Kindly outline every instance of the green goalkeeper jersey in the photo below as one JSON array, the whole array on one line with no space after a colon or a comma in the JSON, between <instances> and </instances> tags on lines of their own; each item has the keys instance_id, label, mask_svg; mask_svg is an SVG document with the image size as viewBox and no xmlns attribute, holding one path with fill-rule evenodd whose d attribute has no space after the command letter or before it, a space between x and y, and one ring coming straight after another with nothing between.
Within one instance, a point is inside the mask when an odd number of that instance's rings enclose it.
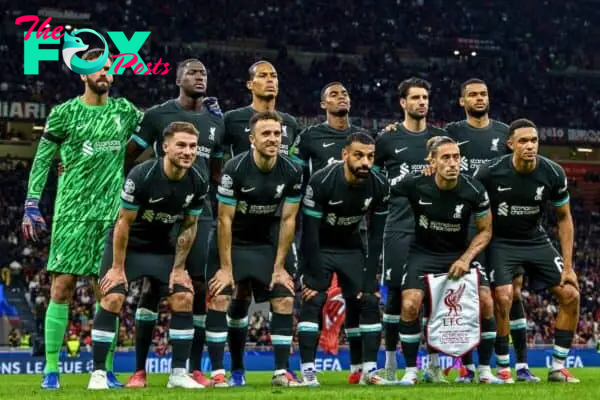
<instances>
[{"instance_id":1,"label":"green goalkeeper jersey","mask_svg":"<svg viewBox=\"0 0 600 400\"><path fill-rule=\"evenodd\" d=\"M118 214L120 194L124 178L124 159L127 140L139 125L143 114L131 103L123 98L109 98L105 104L100 106L91 106L84 103L80 96L67 101L53 108L49 116L33 162L28 185L27 198L40 199L57 149L65 172L59 177L57 195L55 202L54 220L114 220Z\"/></svg>"}]
</instances>

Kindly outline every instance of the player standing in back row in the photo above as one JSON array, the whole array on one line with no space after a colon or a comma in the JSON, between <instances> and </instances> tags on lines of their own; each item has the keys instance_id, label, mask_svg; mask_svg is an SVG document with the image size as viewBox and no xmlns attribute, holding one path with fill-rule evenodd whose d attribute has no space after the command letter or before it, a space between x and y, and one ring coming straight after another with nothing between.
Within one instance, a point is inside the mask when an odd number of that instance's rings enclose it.
<instances>
[{"instance_id":1,"label":"player standing in back row","mask_svg":"<svg viewBox=\"0 0 600 400\"><path fill-rule=\"evenodd\" d=\"M485 82L479 79L473 78L461 84L459 102L466 115L466 119L450 123L446 127L449 136L453 138L459 145L461 150L461 173L472 176L479 166L492 159L511 152L507 145L508 135L508 126L501 122L491 119L489 115L490 108L489 91ZM539 379L532 374L527 365L526 323L524 309L521 299L522 275L518 275L513 281L514 293L515 297L511 309L511 334L517 355L517 377L518 381L539 382ZM457 383L471 383L475 376L475 368L471 352L462 357L463 367L459 376L455 379ZM489 267L484 252L478 256L478 260L485 269ZM471 236L475 234L474 225L472 225Z\"/></svg>"},{"instance_id":2,"label":"player standing in back row","mask_svg":"<svg viewBox=\"0 0 600 400\"><path fill-rule=\"evenodd\" d=\"M349 114L351 106L351 98L346 88L339 82L333 82L326 85L321 91L321 108L326 111L326 121L317 125L310 126L298 135L293 150L293 159L304 166L304 179L307 183L310 176L325 167L335 162L341 161L342 151L346 143L348 136L354 133L364 133L364 129L350 124ZM358 313L346 313L345 320L345 333L349 343L351 371L348 382L352 384L359 384L362 373L362 342L360 333Z\"/></svg>"},{"instance_id":3,"label":"player standing in back row","mask_svg":"<svg viewBox=\"0 0 600 400\"><path fill-rule=\"evenodd\" d=\"M226 112L224 116L225 131L223 139L223 145L225 149L229 149L232 157L249 150L251 146L249 138L251 129L249 122L252 116L259 112L276 112L282 118L282 129L280 153L288 156L292 145L298 133L298 125L295 118L286 113L276 110L276 101L279 91L279 79L275 67L267 61L258 61L249 68L249 80L245 83L252 96L252 101L250 105ZM228 313L228 335L232 369L230 385L235 386L245 386L244 369L244 351L248 330L248 312L251 301L250 287L241 284L236 286ZM297 264L296 248L293 244L286 261L287 268L294 268ZM271 234L272 240L276 241L279 235L278 226L274 226Z\"/></svg>"},{"instance_id":4,"label":"player standing in back row","mask_svg":"<svg viewBox=\"0 0 600 400\"><path fill-rule=\"evenodd\" d=\"M79 75L85 86L84 94L54 107L49 116L33 162L29 180L23 219L24 237L36 240L36 232L46 227L38 206L56 151L59 151L65 171L59 178L51 238L51 245L47 268L52 277L50 299L45 318L44 329L46 360L41 389L60 389L58 360L69 318L69 306L79 277L97 278L101 260L105 233L116 217L119 209L118 193L123 182L123 168L126 142L139 124L142 113L125 98L109 98L109 91L115 75L106 74L114 61L110 56L101 70L89 75ZM112 372L112 354L111 350L108 365L108 383L110 387L122 387ZM103 54L103 49L91 49L83 55L83 59L89 61L98 59Z\"/></svg>"},{"instance_id":5,"label":"player standing in back row","mask_svg":"<svg viewBox=\"0 0 600 400\"><path fill-rule=\"evenodd\" d=\"M387 286L388 294L383 316L386 353L385 372L387 381L396 381L397 361L397 351L401 305L401 286L403 270L410 244L414 237L414 219L408 200L403 197L393 196L393 190L390 202L390 213L386 216L373 215L371 220L372 232L369 242L369 263L377 264L383 248L383 264L382 283ZM386 172L389 184L392 188L397 185L410 173L419 172L427 166L426 158L428 154L426 143L431 137L444 135L445 131L427 124L427 117L431 84L423 79L413 77L403 81L398 85L399 103L404 113L404 121L393 125L379 135L376 142L375 168ZM438 353L433 353L425 376L427 380L443 380L439 367ZM383 231L383 246L381 232Z\"/></svg>"},{"instance_id":6,"label":"player standing in back row","mask_svg":"<svg viewBox=\"0 0 600 400\"><path fill-rule=\"evenodd\" d=\"M214 102L210 103L213 98L206 98L207 82L207 70L203 63L196 59L188 59L178 64L176 82L179 87L179 97L155 106L147 110L138 132L132 136L127 148L127 164L132 165L136 158L148 147L152 147L157 157L164 155L163 146L163 131L171 122L181 121L190 123L199 131L196 163L202 171L209 171L213 183L218 183L222 167L223 152L221 146L223 131L223 122L218 109ZM190 370L195 380L203 386L209 386L210 380L201 373L201 362L205 340L206 294L204 272L207 256L208 239L213 227L214 221L210 199L207 195L203 214L197 218L199 224L194 244L185 265L194 284L194 337L190 361ZM145 368L148 352L152 342L152 334L158 318L159 293L158 288L159 282L146 277L144 283L136 312L136 363L135 372L127 382L127 387L146 387L147 383Z\"/></svg>"},{"instance_id":7,"label":"player standing in back row","mask_svg":"<svg viewBox=\"0 0 600 400\"><path fill-rule=\"evenodd\" d=\"M536 125L529 120L519 119L510 124L508 144L513 153L491 161L478 169L475 176L486 188L489 195L493 214L493 237L488 248L490 279L494 292L498 336L496 349L498 376L507 383L513 383L508 362L509 358L508 336L510 332L509 313L513 299L512 281L515 275L524 270L529 277L529 283L533 291L548 289L558 300L559 308L556 320L555 337L552 362L548 375L548 381L576 383L580 382L564 366L579 318L579 290L577 277L572 266L574 230L570 209L567 177L561 166L546 158L538 155L539 138ZM541 224L544 209L549 202L553 205L557 216L558 233L562 257L553 246L549 237Z\"/></svg>"}]
</instances>

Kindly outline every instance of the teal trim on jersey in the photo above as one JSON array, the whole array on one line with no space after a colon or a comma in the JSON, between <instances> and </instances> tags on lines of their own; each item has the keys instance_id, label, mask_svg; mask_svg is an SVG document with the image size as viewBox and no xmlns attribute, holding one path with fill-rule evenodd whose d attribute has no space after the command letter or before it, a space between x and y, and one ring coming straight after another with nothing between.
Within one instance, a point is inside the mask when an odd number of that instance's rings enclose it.
<instances>
[{"instance_id":1,"label":"teal trim on jersey","mask_svg":"<svg viewBox=\"0 0 600 400\"><path fill-rule=\"evenodd\" d=\"M381 170L382 169L378 166L374 165L372 166L372 170L376 172L380 172Z\"/></svg>"},{"instance_id":2,"label":"teal trim on jersey","mask_svg":"<svg viewBox=\"0 0 600 400\"><path fill-rule=\"evenodd\" d=\"M198 209L189 209L185 211L186 216L187 215L194 216L198 216L202 214L203 210L202 208Z\"/></svg>"},{"instance_id":3,"label":"teal trim on jersey","mask_svg":"<svg viewBox=\"0 0 600 400\"><path fill-rule=\"evenodd\" d=\"M149 145L145 140L138 136L134 134L131 137L132 140L145 149L149 147Z\"/></svg>"},{"instance_id":4,"label":"teal trim on jersey","mask_svg":"<svg viewBox=\"0 0 600 400\"><path fill-rule=\"evenodd\" d=\"M237 202L237 201L238 200L229 198L219 195L221 194L217 194L216 197L219 202L229 205L234 206L236 206Z\"/></svg>"},{"instance_id":5,"label":"teal trim on jersey","mask_svg":"<svg viewBox=\"0 0 600 400\"><path fill-rule=\"evenodd\" d=\"M376 212L373 214L380 215L387 215L389 214L389 210L385 210L387 211Z\"/></svg>"},{"instance_id":6,"label":"teal trim on jersey","mask_svg":"<svg viewBox=\"0 0 600 400\"><path fill-rule=\"evenodd\" d=\"M301 196L296 196L298 197L286 197L285 200L286 203L299 203L301 200Z\"/></svg>"},{"instance_id":7,"label":"teal trim on jersey","mask_svg":"<svg viewBox=\"0 0 600 400\"><path fill-rule=\"evenodd\" d=\"M304 160L303 160L298 157L294 155L292 155L291 158L292 161L300 165L304 166L305 164Z\"/></svg>"},{"instance_id":8,"label":"teal trim on jersey","mask_svg":"<svg viewBox=\"0 0 600 400\"><path fill-rule=\"evenodd\" d=\"M488 214L490 210L488 209L485 210L477 213L475 213L475 218L480 218L485 216L488 215Z\"/></svg>"},{"instance_id":9,"label":"teal trim on jersey","mask_svg":"<svg viewBox=\"0 0 600 400\"><path fill-rule=\"evenodd\" d=\"M121 206L126 209L136 211L140 209L140 205L136 205L125 201L126 200L121 199Z\"/></svg>"},{"instance_id":10,"label":"teal trim on jersey","mask_svg":"<svg viewBox=\"0 0 600 400\"><path fill-rule=\"evenodd\" d=\"M566 198L557 202L552 203L553 206L556 207L560 207L569 202L570 198L569 194L568 196L567 194Z\"/></svg>"},{"instance_id":11,"label":"teal trim on jersey","mask_svg":"<svg viewBox=\"0 0 600 400\"><path fill-rule=\"evenodd\" d=\"M220 159L224 157L224 153L222 152L217 152L219 153L215 153L211 155L211 158Z\"/></svg>"},{"instance_id":12,"label":"teal trim on jersey","mask_svg":"<svg viewBox=\"0 0 600 400\"><path fill-rule=\"evenodd\" d=\"M312 210L305 208L302 209L302 210L304 214L311 216L315 218L321 219L323 215L322 212L317 212L319 211Z\"/></svg>"}]
</instances>

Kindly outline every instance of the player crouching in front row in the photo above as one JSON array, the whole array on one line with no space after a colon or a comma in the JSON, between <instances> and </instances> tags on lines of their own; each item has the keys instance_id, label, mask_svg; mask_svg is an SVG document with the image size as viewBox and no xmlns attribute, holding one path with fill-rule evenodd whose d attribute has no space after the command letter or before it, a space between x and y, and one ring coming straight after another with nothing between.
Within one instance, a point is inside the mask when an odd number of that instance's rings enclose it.
<instances>
[{"instance_id":1,"label":"player crouching in front row","mask_svg":"<svg viewBox=\"0 0 600 400\"><path fill-rule=\"evenodd\" d=\"M417 355L421 339L421 328L418 318L427 285L424 278L426 274L437 274L448 273L449 279L458 279L469 272L470 268L478 268L480 285L479 289L481 321L481 339L479 347L479 383L503 383L491 373L490 364L496 333L492 298L485 272L475 258L488 244L492 235L492 217L485 188L477 181L460 173L460 151L455 141L445 136L430 138L427 145L434 174L427 176L421 173L413 173L392 187L392 196L408 198L415 218L415 238L411 245L402 281L402 304L400 324L400 338L407 368L400 384L409 385L417 384ZM469 224L473 214L477 232L469 244L468 239ZM478 337L473 337L473 344L477 343Z\"/></svg>"},{"instance_id":2,"label":"player crouching in front row","mask_svg":"<svg viewBox=\"0 0 600 400\"><path fill-rule=\"evenodd\" d=\"M114 228L107 236L100 272L102 297L99 310L95 315L92 333L94 370L89 381L88 389L108 389L105 367L107 353L116 334L115 323L126 297L128 283L144 277L151 277L160 283L160 298L168 297L171 314L169 334L173 351L172 370L167 387L178 387L190 389L201 389L205 387L195 381L187 374L186 363L189 357L194 332L192 311L193 286L184 265L196 235L197 219L201 212L208 189L208 180L206 174L194 165L198 140L198 132L192 124L184 122L173 122L164 130L164 157L147 161L135 167L129 174L121 194L121 207L119 217ZM183 221L174 247L169 238L171 230L183 214Z\"/></svg>"}]
</instances>

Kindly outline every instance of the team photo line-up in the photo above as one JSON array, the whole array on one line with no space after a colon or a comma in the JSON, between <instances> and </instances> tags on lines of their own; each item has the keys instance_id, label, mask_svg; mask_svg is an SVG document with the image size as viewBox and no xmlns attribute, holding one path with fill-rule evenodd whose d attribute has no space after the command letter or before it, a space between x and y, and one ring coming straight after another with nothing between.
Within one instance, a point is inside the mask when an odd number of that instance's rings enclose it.
<instances>
[{"instance_id":1,"label":"team photo line-up","mask_svg":"<svg viewBox=\"0 0 600 400\"><path fill-rule=\"evenodd\" d=\"M559 304L549 382L580 382L564 367L579 316L579 284L572 266L573 230L566 173L558 164L538 154L539 140L535 123L521 118L508 125L489 118L490 99L486 83L476 78L464 82L456 98L467 116L440 129L427 124L431 84L421 78L408 78L398 85L398 100L405 118L378 133L350 124L351 97L341 81L326 84L320 92L319 106L326 114L325 122L300 129L294 117L275 108L280 83L274 64L262 60L250 66L246 85L251 95L251 105L222 113L216 97L207 97L207 68L196 58L180 62L175 75L180 95L141 112L129 100L108 96L116 75L107 74L113 61L111 56L99 72L81 76L84 93L52 108L34 159L28 183L22 227L25 238L35 241L46 225L38 206L57 151L61 161L47 269L51 274L51 298L44 321L45 362L42 389L61 388L58 363L78 277L93 279L97 301L92 333L93 368L88 389L147 387L145 367L161 300L167 299L170 310L169 336L172 349L172 369L167 386L194 389L245 385L244 358L250 302L270 302L270 334L274 357L273 386L318 386L315 362L327 292L335 276L346 305L345 331L350 351L350 384L413 385L418 382L417 356L424 330L429 354L420 382L447 383L439 362L439 352L462 357L463 368L456 382L506 384L517 381L540 382L527 365L526 322L521 293L524 274L531 290L549 290ZM131 282L144 279L135 318L136 371L124 385L114 376L113 363L120 313ZM295 376L288 363L294 335L294 303L297 285L302 297L297 326L302 377ZM544 212L551 205L556 214L560 252L553 245L541 222ZM399 380L396 355L399 340L407 367ZM376 365L383 330L387 358L383 369ZM211 364L210 378L200 368L205 344ZM516 352L515 377L510 371L509 334ZM231 371L227 379L223 361L226 343L231 355ZM388 287L384 311L380 316L380 283ZM88 62L99 58L102 51L93 48L83 55ZM138 159L149 147L155 155L139 163ZM489 366L492 352L496 352L496 375ZM444 322L459 314L465 325ZM477 368L471 354L477 348Z\"/></svg>"}]
</instances>

